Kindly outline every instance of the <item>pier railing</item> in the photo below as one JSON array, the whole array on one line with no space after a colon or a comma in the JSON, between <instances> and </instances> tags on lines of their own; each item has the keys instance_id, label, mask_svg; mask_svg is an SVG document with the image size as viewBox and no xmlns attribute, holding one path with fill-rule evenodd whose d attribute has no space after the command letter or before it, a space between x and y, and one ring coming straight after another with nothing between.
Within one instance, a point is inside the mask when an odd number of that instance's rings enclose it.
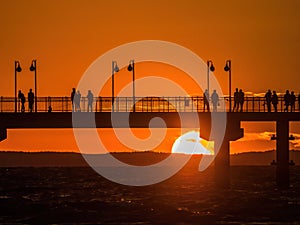
<instances>
[{"instance_id":1,"label":"pier railing","mask_svg":"<svg viewBox=\"0 0 300 225\"><path fill-rule=\"evenodd\" d=\"M135 112L204 112L204 98L199 96L189 96L185 97L179 96L176 97L135 97L136 102L135 107ZM115 112L133 112L133 97L115 97L113 101L112 97L94 97L92 105L92 112L111 112L113 108ZM37 97L37 112L48 112L50 107L52 112L72 112L72 102L70 97ZM244 98L243 112L267 112L267 105L264 97L258 97L248 96ZM15 97L0 97L0 112L15 112ZM229 111L229 97L220 97L220 103L217 107L217 111ZM76 110L83 112L87 112L88 108L88 99L85 97L81 97L79 106ZM278 108L278 112L284 112L285 105L282 96L279 96ZM17 104L17 112L21 112L21 103L18 99ZM299 106L297 101L293 111L299 111ZM25 102L25 112L28 112L28 101ZM213 105L210 101L210 111L213 111ZM233 112L234 102L232 97L232 110ZM271 105L272 111L274 111L273 105ZM114 101L114 107L111 106ZM222 104L226 106L221 108ZM289 111L291 111L291 107L289 107ZM35 107L34 103L33 107Z\"/></svg>"}]
</instances>

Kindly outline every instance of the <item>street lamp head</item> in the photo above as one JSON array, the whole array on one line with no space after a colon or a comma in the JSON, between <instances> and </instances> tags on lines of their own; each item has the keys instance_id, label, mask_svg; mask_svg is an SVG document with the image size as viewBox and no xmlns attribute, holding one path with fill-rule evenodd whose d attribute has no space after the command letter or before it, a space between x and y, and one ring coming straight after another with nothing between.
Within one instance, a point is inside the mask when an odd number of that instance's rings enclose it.
<instances>
[{"instance_id":1,"label":"street lamp head","mask_svg":"<svg viewBox=\"0 0 300 225\"><path fill-rule=\"evenodd\" d=\"M116 72L119 72L119 68L117 64L116 64L114 68L115 73Z\"/></svg>"},{"instance_id":2,"label":"street lamp head","mask_svg":"<svg viewBox=\"0 0 300 225\"><path fill-rule=\"evenodd\" d=\"M207 66L209 69L209 71L214 72L215 71L215 67L213 66L213 62L210 60L207 61Z\"/></svg>"},{"instance_id":3,"label":"street lamp head","mask_svg":"<svg viewBox=\"0 0 300 225\"><path fill-rule=\"evenodd\" d=\"M33 64L33 62L30 67L30 71L35 71L36 69L36 68Z\"/></svg>"},{"instance_id":4,"label":"street lamp head","mask_svg":"<svg viewBox=\"0 0 300 225\"><path fill-rule=\"evenodd\" d=\"M29 71L36 71L36 60L32 60L32 61L31 65L29 69L31 70Z\"/></svg>"},{"instance_id":5,"label":"street lamp head","mask_svg":"<svg viewBox=\"0 0 300 225\"><path fill-rule=\"evenodd\" d=\"M133 69L133 67L130 63L127 68L128 71L132 71Z\"/></svg>"},{"instance_id":6,"label":"street lamp head","mask_svg":"<svg viewBox=\"0 0 300 225\"><path fill-rule=\"evenodd\" d=\"M227 72L231 70L231 62L232 61L228 60L227 59L226 64L224 68L225 71Z\"/></svg>"},{"instance_id":7,"label":"street lamp head","mask_svg":"<svg viewBox=\"0 0 300 225\"><path fill-rule=\"evenodd\" d=\"M224 68L224 69L227 73L230 69L230 68L226 62L226 64Z\"/></svg>"},{"instance_id":8,"label":"street lamp head","mask_svg":"<svg viewBox=\"0 0 300 225\"><path fill-rule=\"evenodd\" d=\"M127 68L128 71L132 71L134 68L134 60L130 60L129 64Z\"/></svg>"},{"instance_id":9,"label":"street lamp head","mask_svg":"<svg viewBox=\"0 0 300 225\"><path fill-rule=\"evenodd\" d=\"M114 73L115 72L119 72L119 68L116 61L112 61L112 72Z\"/></svg>"},{"instance_id":10,"label":"street lamp head","mask_svg":"<svg viewBox=\"0 0 300 225\"><path fill-rule=\"evenodd\" d=\"M17 72L21 72L22 70L21 66L20 65L18 61L17 66L16 68L15 68Z\"/></svg>"}]
</instances>

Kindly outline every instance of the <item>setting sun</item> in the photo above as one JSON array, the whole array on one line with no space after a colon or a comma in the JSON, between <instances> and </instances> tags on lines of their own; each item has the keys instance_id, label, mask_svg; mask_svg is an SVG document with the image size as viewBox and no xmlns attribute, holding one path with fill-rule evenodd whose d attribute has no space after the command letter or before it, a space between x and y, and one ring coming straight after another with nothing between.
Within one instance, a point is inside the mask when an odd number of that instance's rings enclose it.
<instances>
[{"instance_id":1,"label":"setting sun","mask_svg":"<svg viewBox=\"0 0 300 225\"><path fill-rule=\"evenodd\" d=\"M199 154L210 155L214 154L213 147L213 142L210 142L200 138L200 133L197 131L190 131L186 133L177 138L172 147L172 153L194 154Z\"/></svg>"}]
</instances>

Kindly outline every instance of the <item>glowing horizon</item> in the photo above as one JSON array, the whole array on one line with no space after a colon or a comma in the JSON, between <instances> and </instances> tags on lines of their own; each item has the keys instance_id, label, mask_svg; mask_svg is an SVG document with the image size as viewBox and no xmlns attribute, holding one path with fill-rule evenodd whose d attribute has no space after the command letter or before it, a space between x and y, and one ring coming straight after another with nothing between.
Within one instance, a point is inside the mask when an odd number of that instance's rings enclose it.
<instances>
[{"instance_id":1,"label":"glowing horizon","mask_svg":"<svg viewBox=\"0 0 300 225\"><path fill-rule=\"evenodd\" d=\"M299 31L300 17L300 1L279 2L254 0L242 2L238 0L224 1L204 1L192 0L188 2L182 1L145 1L131 0L130 5L130 13L123 9L128 9L128 2L119 1L93 1L83 2L79 0L67 0L58 2L28 1L5 1L0 4L0 22L2 30L0 45L2 52L0 56L0 96L14 96L14 60L20 61L23 71L17 75L18 87L26 93L34 85L34 77L29 68L33 59L37 59L38 85L38 96L70 96L71 88L76 87L81 77L94 60L108 51L122 44L140 40L163 40L181 45L191 50L205 61L212 60L216 69L214 73L221 85L224 95L228 95L228 74L224 70L226 60L232 59L232 92L236 87L241 88L247 93L257 93L260 97L268 88L283 94L287 89L300 93L298 60L300 56ZM69 131L33 131L9 130L8 139L0 143L0 149L22 149L31 148L32 151L49 147L48 143L53 141L56 145L51 146L52 151L60 148L77 149L72 136ZM158 75L169 78L184 86L189 86L191 95L203 93L181 70L161 65L147 66L140 63L136 71L136 79L152 75ZM124 67L116 77L116 93L132 80ZM238 142L231 143L233 152L240 152L251 149L254 144L246 138ZM171 143L180 135L174 131L170 131L170 137L166 141L165 147L160 146L161 149L171 149ZM259 139L255 147L261 150L273 147L266 139ZM110 78L100 95L111 96ZM264 125L259 125L262 129L253 131L253 133L274 132L274 129ZM207 73L199 74L199 79L206 79ZM106 130L106 137L110 138L113 132ZM128 52L128 61L136 57ZM136 95L142 95L143 89L137 89ZM300 133L296 128L294 134ZM112 69L109 62L107 68ZM104 72L100 70L99 77ZM145 130L139 133L148 133ZM117 146L123 147L117 142Z\"/></svg>"}]
</instances>

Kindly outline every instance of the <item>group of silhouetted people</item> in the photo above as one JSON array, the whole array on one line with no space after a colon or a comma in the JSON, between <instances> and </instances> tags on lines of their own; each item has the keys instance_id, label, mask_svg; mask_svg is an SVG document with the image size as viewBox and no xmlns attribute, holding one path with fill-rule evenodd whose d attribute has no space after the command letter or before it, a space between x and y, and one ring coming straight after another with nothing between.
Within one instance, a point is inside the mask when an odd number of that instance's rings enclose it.
<instances>
[{"instance_id":1,"label":"group of silhouetted people","mask_svg":"<svg viewBox=\"0 0 300 225\"><path fill-rule=\"evenodd\" d=\"M234 93L234 101L233 112L238 112L240 109L240 112L243 112L244 99L244 95L245 95L243 91L241 90L243 89L240 89L236 88L236 91Z\"/></svg>"},{"instance_id":2,"label":"group of silhouetted people","mask_svg":"<svg viewBox=\"0 0 300 225\"><path fill-rule=\"evenodd\" d=\"M219 104L219 96L216 91L217 90L213 90L213 92L211 96L209 96L209 93L207 89L206 89L204 93L204 107L203 111L206 111L206 109L209 113L210 109L209 102L211 98L211 101L213 105L213 112L216 112L217 111L217 107Z\"/></svg>"},{"instance_id":3,"label":"group of silhouetted people","mask_svg":"<svg viewBox=\"0 0 300 225\"><path fill-rule=\"evenodd\" d=\"M290 107L290 112L291 112L295 111L296 97L294 93L294 91L289 92L289 90L286 90L286 92L283 97L284 104L285 108L284 107L284 112L288 112ZM270 112L271 112L271 104L273 105L275 113L276 111L277 113L278 97L275 91L271 92L270 88L266 93L265 96L265 100L267 107L267 111ZM300 93L298 97L299 105L299 111L300 109Z\"/></svg>"},{"instance_id":4,"label":"group of silhouetted people","mask_svg":"<svg viewBox=\"0 0 300 225\"><path fill-rule=\"evenodd\" d=\"M213 106L213 112L215 112L217 111L217 107L219 104L219 96L216 91L215 89L210 97L207 88L203 94L204 104L203 112L204 111L205 113L206 109L209 113L210 109L209 103L211 102ZM243 112L244 98L244 92L240 89L236 88L236 90L234 94L234 101L233 112Z\"/></svg>"},{"instance_id":5,"label":"group of silhouetted people","mask_svg":"<svg viewBox=\"0 0 300 225\"><path fill-rule=\"evenodd\" d=\"M289 90L286 90L286 92L284 96L284 100L285 106L284 112L288 112L289 106L291 111L291 112L295 111L296 96L295 97L294 91L291 91L291 93L289 93ZM300 93L298 97L299 105L299 109L300 107Z\"/></svg>"},{"instance_id":6,"label":"group of silhouetted people","mask_svg":"<svg viewBox=\"0 0 300 225\"><path fill-rule=\"evenodd\" d=\"M81 95L80 91L76 91L76 90L77 89L73 88L71 93L72 109L73 112L81 112L81 105L80 103L81 99ZM34 92L33 94L32 89L30 89L28 93L27 99L28 101L28 106L29 112L33 112L35 97ZM93 110L93 99L94 97L92 92L90 91L92 90L88 90L87 99L88 99L88 103L87 112L92 112ZM21 106L21 112L24 113L25 111L25 105L26 99L24 94L20 89L18 92L18 99L20 100ZM52 107L50 106L49 105L48 112L52 112Z\"/></svg>"},{"instance_id":7,"label":"group of silhouetted people","mask_svg":"<svg viewBox=\"0 0 300 225\"><path fill-rule=\"evenodd\" d=\"M217 106L219 106L219 96L216 91L217 90L213 90L213 92L211 96L209 96L209 93L207 89L206 89L203 95L204 101L204 106L203 110L205 113L206 109L209 113L210 109L209 103L211 100L213 107L213 112L216 112L217 110ZM236 92L234 94L234 103L233 112L236 111L238 112L240 110L241 113L243 111L244 97L244 93L241 88L240 91L237 87L236 90Z\"/></svg>"},{"instance_id":8,"label":"group of silhouetted people","mask_svg":"<svg viewBox=\"0 0 300 225\"><path fill-rule=\"evenodd\" d=\"M204 104L203 112L208 111L210 111L210 102L212 103L213 107L213 111L215 112L217 111L217 107L219 104L219 97L215 89L210 97L207 88L203 94ZM270 112L272 111L271 107L273 104L274 112L278 112L278 107L279 99L277 94L275 90L273 92L269 89L265 94L264 99L265 97L265 104L263 104L267 106L267 111ZM283 97L284 104L285 108L284 107L284 112L294 112L297 98L294 92L295 91L291 91L287 90ZM233 112L243 112L243 108L245 95L242 89L235 88L237 89L234 93L234 101ZM299 112L300 110L300 92L298 96L298 100Z\"/></svg>"},{"instance_id":9,"label":"group of silhouetted people","mask_svg":"<svg viewBox=\"0 0 300 225\"><path fill-rule=\"evenodd\" d=\"M73 88L71 93L72 111L75 112L81 112L81 104L80 106L81 98L81 94L79 90L75 91L77 90L74 88ZM92 90L88 90L87 99L88 99L88 103L87 112L92 112L93 106L93 99L94 97L92 92L90 91Z\"/></svg>"},{"instance_id":10,"label":"group of silhouetted people","mask_svg":"<svg viewBox=\"0 0 300 225\"><path fill-rule=\"evenodd\" d=\"M267 111L270 112L271 112L271 104L273 105L274 109L275 112L279 111L277 110L278 100L278 96L276 92L277 91L273 91L273 94L270 89L266 92L265 97L265 99L267 107Z\"/></svg>"},{"instance_id":11,"label":"group of silhouetted people","mask_svg":"<svg viewBox=\"0 0 300 225\"><path fill-rule=\"evenodd\" d=\"M28 93L28 104L29 112L32 112L33 110L34 100L35 96L33 92L32 93L32 89L30 89ZM25 112L25 104L26 100L25 96L20 89L18 93L18 98L20 99L21 105L21 112Z\"/></svg>"}]
</instances>

